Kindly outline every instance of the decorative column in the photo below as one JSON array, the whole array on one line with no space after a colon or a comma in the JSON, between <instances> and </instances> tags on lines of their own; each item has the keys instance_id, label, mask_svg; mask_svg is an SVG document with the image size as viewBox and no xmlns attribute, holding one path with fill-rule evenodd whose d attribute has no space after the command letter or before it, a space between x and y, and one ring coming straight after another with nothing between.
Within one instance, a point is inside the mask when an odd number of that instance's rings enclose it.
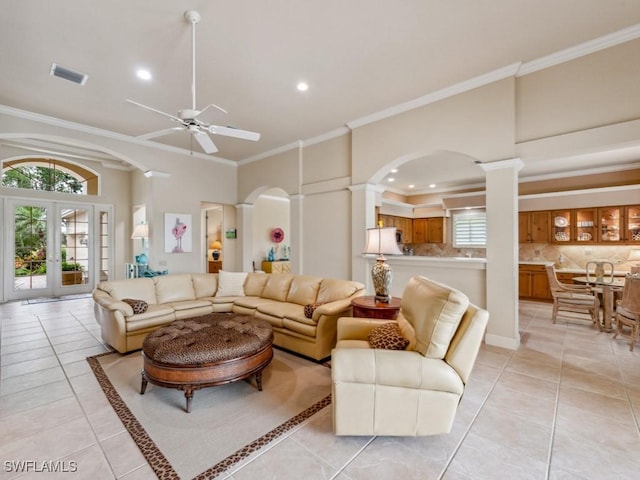
<instances>
[{"instance_id":1,"label":"decorative column","mask_svg":"<svg viewBox=\"0 0 640 480\"><path fill-rule=\"evenodd\" d=\"M290 204L290 237L288 242L284 241L290 245L291 253L290 259L291 265L291 273L300 275L303 270L302 251L303 238L302 221L303 201L304 195L297 194L289 196Z\"/></svg>"},{"instance_id":2,"label":"decorative column","mask_svg":"<svg viewBox=\"0 0 640 480\"><path fill-rule=\"evenodd\" d=\"M366 245L366 229L371 228L376 226L376 217L375 208L379 201L380 195L385 189L379 185L369 184L360 184L349 187L352 193L352 277L353 280L365 284L369 293L373 293L370 268L367 260L362 256Z\"/></svg>"},{"instance_id":3,"label":"decorative column","mask_svg":"<svg viewBox=\"0 0 640 480\"><path fill-rule=\"evenodd\" d=\"M236 252L236 265L241 265L241 271L248 272L253 272L252 258L253 248L253 221L254 205L250 204L237 204L236 209L237 239L238 245Z\"/></svg>"},{"instance_id":4,"label":"decorative column","mask_svg":"<svg viewBox=\"0 0 640 480\"><path fill-rule=\"evenodd\" d=\"M478 165L486 172L486 210L487 218L486 277L487 309L490 315L485 340L487 344L516 350L520 344L518 307L518 172L525 164L518 158L487 163Z\"/></svg>"}]
</instances>

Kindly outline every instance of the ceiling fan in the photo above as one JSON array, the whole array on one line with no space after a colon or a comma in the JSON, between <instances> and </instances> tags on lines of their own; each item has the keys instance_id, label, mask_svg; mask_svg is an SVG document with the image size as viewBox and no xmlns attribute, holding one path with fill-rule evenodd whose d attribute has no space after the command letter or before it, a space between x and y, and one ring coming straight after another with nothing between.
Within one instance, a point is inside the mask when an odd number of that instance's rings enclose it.
<instances>
[{"instance_id":1,"label":"ceiling fan","mask_svg":"<svg viewBox=\"0 0 640 480\"><path fill-rule=\"evenodd\" d=\"M191 108L178 111L177 116L169 114L129 99L125 101L164 116L180 124L179 126L169 128L139 136L138 138L149 139L169 134L178 131L188 130L207 154L216 153L218 150L209 134L220 135L255 141L260 139L259 133L239 129L232 126L221 126L209 124L199 119L200 115L210 108L215 108L226 114L226 110L214 104L209 104L201 110L196 109L196 88L195 77L196 73L195 38L195 27L201 20L200 14L192 10L185 12L185 18L192 24L192 83L191 87L192 101Z\"/></svg>"}]
</instances>

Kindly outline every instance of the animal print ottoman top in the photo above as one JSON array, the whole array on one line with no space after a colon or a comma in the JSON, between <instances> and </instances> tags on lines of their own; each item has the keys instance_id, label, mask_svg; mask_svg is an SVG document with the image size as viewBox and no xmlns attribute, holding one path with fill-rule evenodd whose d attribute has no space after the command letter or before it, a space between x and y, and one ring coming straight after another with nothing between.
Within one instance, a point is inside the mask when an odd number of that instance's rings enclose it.
<instances>
[{"instance_id":1,"label":"animal print ottoman top","mask_svg":"<svg viewBox=\"0 0 640 480\"><path fill-rule=\"evenodd\" d=\"M158 329L148 335L143 342L143 353L150 359L158 363L173 365L192 365L214 363L238 358L255 353L273 342L273 335L271 325L266 321L247 316L241 316L230 313L214 313L207 315L185 320L179 320Z\"/></svg>"}]
</instances>

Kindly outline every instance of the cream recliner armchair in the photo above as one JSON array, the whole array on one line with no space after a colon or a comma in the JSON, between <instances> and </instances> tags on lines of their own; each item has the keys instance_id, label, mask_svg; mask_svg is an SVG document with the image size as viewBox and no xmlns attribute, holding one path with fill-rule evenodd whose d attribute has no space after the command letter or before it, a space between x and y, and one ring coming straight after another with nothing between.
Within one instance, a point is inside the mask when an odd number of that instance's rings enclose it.
<instances>
[{"instance_id":1,"label":"cream recliner armchair","mask_svg":"<svg viewBox=\"0 0 640 480\"><path fill-rule=\"evenodd\" d=\"M332 353L332 400L334 432L338 435L376 435L423 436L450 432L455 415L483 339L489 315L487 311L470 304L467 297L462 292L424 277L412 277L404 290L397 322L401 336L409 341L405 350L392 350L373 347L368 340L373 329L390 320L344 317L338 319L337 344Z\"/></svg>"}]
</instances>

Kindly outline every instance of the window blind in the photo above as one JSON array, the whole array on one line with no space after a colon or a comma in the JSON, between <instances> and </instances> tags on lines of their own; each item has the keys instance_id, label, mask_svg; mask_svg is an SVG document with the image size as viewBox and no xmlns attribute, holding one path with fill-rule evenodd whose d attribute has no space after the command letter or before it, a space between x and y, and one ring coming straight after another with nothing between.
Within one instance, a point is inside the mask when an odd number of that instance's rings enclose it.
<instances>
[{"instance_id":1,"label":"window blind","mask_svg":"<svg viewBox=\"0 0 640 480\"><path fill-rule=\"evenodd\" d=\"M453 247L486 247L486 212L462 212L453 214Z\"/></svg>"}]
</instances>

